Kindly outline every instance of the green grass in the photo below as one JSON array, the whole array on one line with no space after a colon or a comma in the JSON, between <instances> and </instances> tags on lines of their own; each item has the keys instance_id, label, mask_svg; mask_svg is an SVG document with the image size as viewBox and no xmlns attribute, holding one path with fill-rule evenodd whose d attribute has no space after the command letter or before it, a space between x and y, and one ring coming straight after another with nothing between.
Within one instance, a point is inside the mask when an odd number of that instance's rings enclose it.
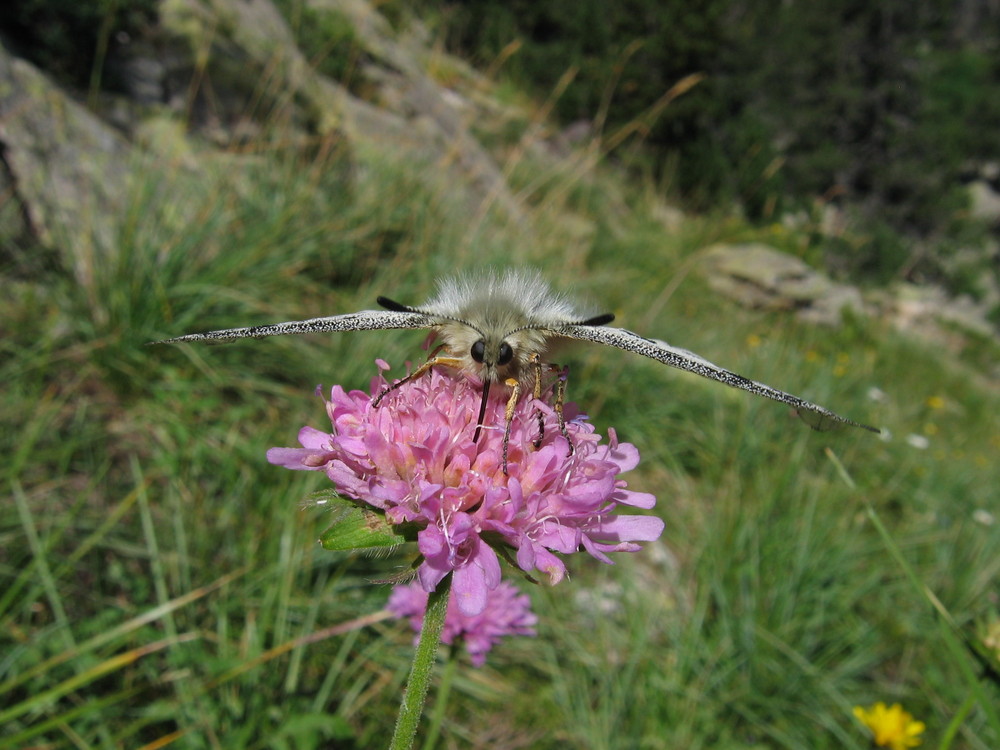
<instances>
[{"instance_id":1,"label":"green grass","mask_svg":"<svg viewBox=\"0 0 1000 750\"><path fill-rule=\"evenodd\" d=\"M655 220L653 191L623 186L606 168L536 164L522 153L509 171L528 224L516 227L490 211L470 221L467 194L435 180L433 168L383 155L333 150L322 156L264 150L250 161L206 156L208 179L193 181L168 170L150 170L121 219L115 247L91 247L77 237L63 237L61 263L11 287L0 303L0 426L8 500L0 508L0 746L246 748L381 747L389 737L410 657L412 635L404 624L377 618L389 589L371 582L407 564L409 549L389 559L325 552L314 542L325 527L323 515L299 504L325 481L271 467L263 458L267 447L294 444L299 426L325 422L315 384L366 387L379 355L397 368L421 357L419 332L394 332L272 339L221 346L146 347L145 342L196 330L302 318L372 307L376 294L419 303L440 273L486 261L535 264L559 285L616 312L622 325L701 353L712 360L891 431L886 441L858 430L814 434L779 406L621 354L580 346L557 355L571 364L570 397L644 454L629 486L654 493L667 528L662 541L608 569L580 555L570 561L571 581L530 591L541 620L538 638L504 643L480 671L461 664L445 712L442 747L725 748L864 748L868 740L850 713L852 705L899 701L928 726L925 745L977 749L998 746L997 688L958 642L996 614L1000 524L977 521L976 511L996 512L999 394L973 370L929 345L902 339L869 320L834 330L807 328L787 316L750 314L711 294L696 270L698 251L713 242L754 238L756 231L738 221L690 218L678 232ZM926 450L908 444L907 434L927 437ZM947 622L920 587L940 599Z\"/></svg>"}]
</instances>

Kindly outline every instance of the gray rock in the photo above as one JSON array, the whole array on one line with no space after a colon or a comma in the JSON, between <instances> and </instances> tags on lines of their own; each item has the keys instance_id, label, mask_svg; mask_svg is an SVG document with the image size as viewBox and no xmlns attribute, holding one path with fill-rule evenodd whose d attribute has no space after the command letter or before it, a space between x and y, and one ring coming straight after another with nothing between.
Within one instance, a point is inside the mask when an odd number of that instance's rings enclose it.
<instances>
[{"instance_id":1,"label":"gray rock","mask_svg":"<svg viewBox=\"0 0 1000 750\"><path fill-rule=\"evenodd\" d=\"M990 183L984 180L975 180L968 185L968 190L970 202L969 211L971 217L995 226L1000 224L1000 194L991 187Z\"/></svg>"},{"instance_id":2,"label":"gray rock","mask_svg":"<svg viewBox=\"0 0 1000 750\"><path fill-rule=\"evenodd\" d=\"M749 243L736 245L716 245L705 251L703 261L710 288L748 307L771 310L791 310L807 321L827 325L840 324L845 307L857 313L865 312L860 292L855 288L836 283L797 258L760 243Z\"/></svg>"},{"instance_id":3,"label":"gray rock","mask_svg":"<svg viewBox=\"0 0 1000 750\"><path fill-rule=\"evenodd\" d=\"M113 71L119 79L129 98L141 104L148 105L158 104L166 101L167 96L165 83L167 74L167 67L164 62L148 53L146 55L125 57L117 60Z\"/></svg>"},{"instance_id":4,"label":"gray rock","mask_svg":"<svg viewBox=\"0 0 1000 750\"><path fill-rule=\"evenodd\" d=\"M409 163L427 166L428 179L468 185L466 198L475 211L498 205L517 223L523 223L523 211L509 189L502 170L469 129L480 115L469 100L437 83L426 72L432 51L418 28L408 34L396 33L371 4L362 0L309 0L309 6L317 12L336 13L348 19L364 51L360 66L367 97L360 99L339 82L319 75L295 44L293 33L270 0L172 0L160 4L161 31L171 48L187 47L189 78L203 77L212 99L197 97L190 121L194 130L223 146L236 124L253 118L268 130L279 126L305 137L335 133L343 136L351 147L390 154ZM474 76L472 70L463 68L463 75Z\"/></svg>"},{"instance_id":5,"label":"gray rock","mask_svg":"<svg viewBox=\"0 0 1000 750\"><path fill-rule=\"evenodd\" d=\"M340 13L348 18L367 52L376 63L367 66L366 77L378 87L377 99L382 106L374 107L345 91L341 92L338 103L342 126L352 140L392 148L404 147L422 162L445 172L448 181L469 185L472 208L478 211L483 204L500 206L516 224L525 224L523 210L509 190L503 171L470 130L480 114L472 101L434 81L426 72L429 49L420 26L416 25L410 34L398 35L371 4L362 0L308 0L311 7ZM473 80L478 75L468 67L462 67L462 75Z\"/></svg>"},{"instance_id":6,"label":"gray rock","mask_svg":"<svg viewBox=\"0 0 1000 750\"><path fill-rule=\"evenodd\" d=\"M30 64L13 56L0 43L0 143L9 179L34 239L46 246L60 248L64 254L63 261L81 283L89 283L94 266L114 247L116 219L125 205L130 179L130 148L126 141L107 125L58 89L48 78Z\"/></svg>"},{"instance_id":7,"label":"gray rock","mask_svg":"<svg viewBox=\"0 0 1000 750\"><path fill-rule=\"evenodd\" d=\"M17 192L16 180L3 158L0 158L0 261L7 266L19 265L15 256L17 247L22 249L30 243L30 228L25 207Z\"/></svg>"},{"instance_id":8,"label":"gray rock","mask_svg":"<svg viewBox=\"0 0 1000 750\"><path fill-rule=\"evenodd\" d=\"M938 287L898 283L880 295L881 314L898 330L945 347L950 351L959 351L968 344L966 333L971 333L984 338L996 338L996 329L986 318L987 309L966 296L954 298Z\"/></svg>"}]
</instances>

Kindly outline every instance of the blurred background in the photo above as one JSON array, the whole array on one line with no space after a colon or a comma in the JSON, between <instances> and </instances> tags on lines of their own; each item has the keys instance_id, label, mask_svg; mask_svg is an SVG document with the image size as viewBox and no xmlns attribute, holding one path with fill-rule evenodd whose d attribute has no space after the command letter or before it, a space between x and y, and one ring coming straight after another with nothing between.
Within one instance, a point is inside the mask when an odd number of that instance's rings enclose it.
<instances>
[{"instance_id":1,"label":"blurred background","mask_svg":"<svg viewBox=\"0 0 1000 750\"><path fill-rule=\"evenodd\" d=\"M477 670L460 651L454 688L438 707L443 748L865 748L873 742L851 707L898 702L925 724L929 747L997 748L1000 532L997 493L1000 284L1000 10L991 2L413 2L353 0L13 0L0 18L0 410L4 495L0 510L0 747L368 748L386 745L410 662L412 631L382 612L390 588L376 583L409 564L413 549L382 558L323 551L316 542L330 520L302 502L325 481L267 465L267 448L294 445L301 425L328 426L315 385L366 388L380 356L399 374L423 357L421 332L370 332L164 347L147 342L197 331L370 310L378 294L419 305L441 275L486 266L532 266L587 307L616 313L618 323L884 430L810 432L783 407L613 350L571 345L552 355L571 367L568 397L642 453L629 488L654 493L667 528L661 541L609 567L573 556L570 580L550 589L516 579L539 615L538 637L504 641Z\"/></svg>"}]
</instances>

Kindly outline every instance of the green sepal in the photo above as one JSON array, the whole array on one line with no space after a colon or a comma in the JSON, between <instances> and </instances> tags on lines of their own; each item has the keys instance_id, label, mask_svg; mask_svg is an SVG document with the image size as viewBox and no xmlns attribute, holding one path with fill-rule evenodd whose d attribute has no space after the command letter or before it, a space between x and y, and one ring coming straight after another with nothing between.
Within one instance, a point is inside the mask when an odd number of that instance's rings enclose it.
<instances>
[{"instance_id":1,"label":"green sepal","mask_svg":"<svg viewBox=\"0 0 1000 750\"><path fill-rule=\"evenodd\" d=\"M320 538L320 542L325 549L341 551L396 547L406 542L415 541L417 528L412 524L393 524L386 519L384 513L359 504L354 500L342 497L330 490L310 496L311 503L328 507L334 515L334 524L324 531Z\"/></svg>"}]
</instances>

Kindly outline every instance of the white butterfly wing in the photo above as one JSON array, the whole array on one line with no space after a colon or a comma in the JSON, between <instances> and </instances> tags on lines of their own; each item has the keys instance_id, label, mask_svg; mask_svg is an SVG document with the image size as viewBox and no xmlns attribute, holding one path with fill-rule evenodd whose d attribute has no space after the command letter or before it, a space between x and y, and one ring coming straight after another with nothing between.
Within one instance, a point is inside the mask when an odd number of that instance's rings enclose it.
<instances>
[{"instance_id":1,"label":"white butterfly wing","mask_svg":"<svg viewBox=\"0 0 1000 750\"><path fill-rule=\"evenodd\" d=\"M813 428L819 430L829 429L840 423L851 425L879 433L879 429L847 419L821 406L726 370L689 351L669 345L665 342L646 338L625 329L578 325L568 325L554 331L554 335L599 343L653 359L667 365L691 372L727 385L787 404L795 408L802 419Z\"/></svg>"},{"instance_id":2,"label":"white butterfly wing","mask_svg":"<svg viewBox=\"0 0 1000 750\"><path fill-rule=\"evenodd\" d=\"M225 341L243 338L259 338L278 335L311 333L316 332L337 332L373 330L428 328L435 326L436 321L428 316L419 313L381 310L369 310L353 313L266 325L212 331L185 335L152 343L172 343L202 341Z\"/></svg>"}]
</instances>

